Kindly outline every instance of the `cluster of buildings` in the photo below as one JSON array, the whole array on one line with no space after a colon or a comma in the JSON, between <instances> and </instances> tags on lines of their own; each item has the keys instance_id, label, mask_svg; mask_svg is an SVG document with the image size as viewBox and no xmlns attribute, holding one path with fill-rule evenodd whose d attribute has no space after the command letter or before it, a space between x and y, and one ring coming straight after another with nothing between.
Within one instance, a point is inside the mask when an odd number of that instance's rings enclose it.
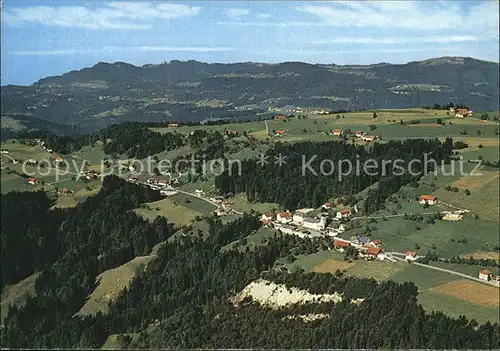
<instances>
[{"instance_id":1,"label":"cluster of buildings","mask_svg":"<svg viewBox=\"0 0 500 351\"><path fill-rule=\"evenodd\" d=\"M310 214L315 209L299 209L294 212L289 211L273 212L268 212L261 215L261 220L264 225L279 230L284 233L295 235L302 237L311 236L320 236L324 235L331 236L336 236L345 231L344 224L340 222L340 219L351 217L351 211L346 209L339 211L331 219L327 212L320 212L314 216ZM327 202L321 207L325 209L330 208Z\"/></svg>"},{"instance_id":2,"label":"cluster of buildings","mask_svg":"<svg viewBox=\"0 0 500 351\"><path fill-rule=\"evenodd\" d=\"M212 212L218 216L230 215L232 213L232 209L231 206L235 204L232 200L226 199L214 198L210 198L210 200L220 205Z\"/></svg>"},{"instance_id":3,"label":"cluster of buildings","mask_svg":"<svg viewBox=\"0 0 500 351\"><path fill-rule=\"evenodd\" d=\"M370 135L366 133L359 131L355 131L353 134L355 138L367 142L375 141L379 138L375 135ZM345 131L341 129L332 129L329 134L335 136L342 136L343 134L347 134L347 131Z\"/></svg>"},{"instance_id":4,"label":"cluster of buildings","mask_svg":"<svg viewBox=\"0 0 500 351\"><path fill-rule=\"evenodd\" d=\"M88 170L84 172L83 175L87 180L94 180L101 179L101 174L98 172L94 170Z\"/></svg>"},{"instance_id":5,"label":"cluster of buildings","mask_svg":"<svg viewBox=\"0 0 500 351\"><path fill-rule=\"evenodd\" d=\"M384 251L380 246L383 242L380 240L374 240L366 242L362 244L359 243L355 244L349 242L345 240L337 239L334 242L334 248L340 252L344 252L349 247L355 247L358 252L359 257L368 260L386 260L387 256Z\"/></svg>"}]
</instances>

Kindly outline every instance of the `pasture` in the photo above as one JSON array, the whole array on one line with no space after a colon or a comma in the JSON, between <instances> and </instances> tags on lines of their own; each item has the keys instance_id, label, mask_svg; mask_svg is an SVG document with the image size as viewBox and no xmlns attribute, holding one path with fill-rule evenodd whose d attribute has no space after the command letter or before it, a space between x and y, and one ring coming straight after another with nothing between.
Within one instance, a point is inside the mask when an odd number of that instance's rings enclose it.
<instances>
[{"instance_id":1,"label":"pasture","mask_svg":"<svg viewBox=\"0 0 500 351\"><path fill-rule=\"evenodd\" d=\"M135 212L142 217L151 221L154 221L155 217L162 216L166 217L169 221L174 223L179 226L189 225L194 221L196 216L201 216L201 214L186 206L181 202L177 202L168 197L158 201L142 204L140 208L136 209Z\"/></svg>"}]
</instances>

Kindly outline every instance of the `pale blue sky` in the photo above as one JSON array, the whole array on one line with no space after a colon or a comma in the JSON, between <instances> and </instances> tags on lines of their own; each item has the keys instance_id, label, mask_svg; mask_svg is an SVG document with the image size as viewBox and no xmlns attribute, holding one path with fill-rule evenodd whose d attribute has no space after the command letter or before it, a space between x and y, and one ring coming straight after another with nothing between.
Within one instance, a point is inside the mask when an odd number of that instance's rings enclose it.
<instances>
[{"instance_id":1,"label":"pale blue sky","mask_svg":"<svg viewBox=\"0 0 500 351\"><path fill-rule=\"evenodd\" d=\"M60 1L4 0L2 12L2 84L31 84L39 78L89 66L101 61L111 62L123 61L138 65L174 60L194 59L209 62L238 62L253 61L264 62L301 61L313 63L364 64L383 62L400 63L442 56L467 56L499 62L499 4L497 0L469 1L334 1L297 2L289 1L272 2L260 1L149 1Z\"/></svg>"}]
</instances>

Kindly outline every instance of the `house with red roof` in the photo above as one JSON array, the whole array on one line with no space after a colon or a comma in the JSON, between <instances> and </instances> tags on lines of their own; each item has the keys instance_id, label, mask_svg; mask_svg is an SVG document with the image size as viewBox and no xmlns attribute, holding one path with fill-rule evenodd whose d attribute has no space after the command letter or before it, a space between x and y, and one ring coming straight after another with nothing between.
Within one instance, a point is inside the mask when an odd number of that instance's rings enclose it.
<instances>
[{"instance_id":1,"label":"house with red roof","mask_svg":"<svg viewBox=\"0 0 500 351\"><path fill-rule=\"evenodd\" d=\"M27 184L33 185L37 183L37 182L36 178L31 177L27 179Z\"/></svg>"},{"instance_id":2,"label":"house with red roof","mask_svg":"<svg viewBox=\"0 0 500 351\"><path fill-rule=\"evenodd\" d=\"M349 218L351 215L351 211L347 209L344 209L337 212L336 217L337 220L343 218Z\"/></svg>"},{"instance_id":3,"label":"house with red roof","mask_svg":"<svg viewBox=\"0 0 500 351\"><path fill-rule=\"evenodd\" d=\"M342 135L342 130L340 129L333 129L330 133L331 135L338 136Z\"/></svg>"},{"instance_id":4,"label":"house with red roof","mask_svg":"<svg viewBox=\"0 0 500 351\"><path fill-rule=\"evenodd\" d=\"M437 197L432 195L421 195L419 198L419 202L420 204L424 204L433 205L437 203L438 201Z\"/></svg>"},{"instance_id":5,"label":"house with red roof","mask_svg":"<svg viewBox=\"0 0 500 351\"><path fill-rule=\"evenodd\" d=\"M326 210L328 210L330 208L330 204L327 202L326 202L320 207Z\"/></svg>"},{"instance_id":6,"label":"house with red roof","mask_svg":"<svg viewBox=\"0 0 500 351\"><path fill-rule=\"evenodd\" d=\"M278 115L274 117L274 120L286 120L287 118L287 116L283 115Z\"/></svg>"},{"instance_id":7,"label":"house with red roof","mask_svg":"<svg viewBox=\"0 0 500 351\"><path fill-rule=\"evenodd\" d=\"M360 131L355 131L354 134L356 137L360 137L364 134Z\"/></svg>"},{"instance_id":8,"label":"house with red roof","mask_svg":"<svg viewBox=\"0 0 500 351\"><path fill-rule=\"evenodd\" d=\"M343 250L350 246L350 243L342 240L335 240L334 242L334 246L336 249Z\"/></svg>"},{"instance_id":9,"label":"house with red roof","mask_svg":"<svg viewBox=\"0 0 500 351\"><path fill-rule=\"evenodd\" d=\"M276 136L281 136L286 135L286 131L284 130L276 130L275 133Z\"/></svg>"},{"instance_id":10,"label":"house with red roof","mask_svg":"<svg viewBox=\"0 0 500 351\"><path fill-rule=\"evenodd\" d=\"M412 261L416 260L417 256L417 252L415 251L409 251L407 250L405 254L405 259L408 261Z\"/></svg>"},{"instance_id":11,"label":"house with red roof","mask_svg":"<svg viewBox=\"0 0 500 351\"><path fill-rule=\"evenodd\" d=\"M360 256L369 259L373 259L384 260L386 256L385 255L382 248L374 247L364 247L361 249Z\"/></svg>"}]
</instances>

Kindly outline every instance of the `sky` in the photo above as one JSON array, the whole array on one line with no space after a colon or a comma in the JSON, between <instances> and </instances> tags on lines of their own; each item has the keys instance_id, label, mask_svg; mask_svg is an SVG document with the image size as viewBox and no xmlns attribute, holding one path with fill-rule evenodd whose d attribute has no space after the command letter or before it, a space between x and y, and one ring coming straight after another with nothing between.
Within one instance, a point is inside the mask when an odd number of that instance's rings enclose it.
<instances>
[{"instance_id":1,"label":"sky","mask_svg":"<svg viewBox=\"0 0 500 351\"><path fill-rule=\"evenodd\" d=\"M155 1L3 0L1 19L1 84L31 84L41 78L91 66L99 62L127 62L136 65L193 59L206 62L259 62L274 63L288 61L300 61L312 63L346 64L401 63L443 56L465 56L499 62L499 0L388 1L310 1L306 2L284 1Z\"/></svg>"}]
</instances>

